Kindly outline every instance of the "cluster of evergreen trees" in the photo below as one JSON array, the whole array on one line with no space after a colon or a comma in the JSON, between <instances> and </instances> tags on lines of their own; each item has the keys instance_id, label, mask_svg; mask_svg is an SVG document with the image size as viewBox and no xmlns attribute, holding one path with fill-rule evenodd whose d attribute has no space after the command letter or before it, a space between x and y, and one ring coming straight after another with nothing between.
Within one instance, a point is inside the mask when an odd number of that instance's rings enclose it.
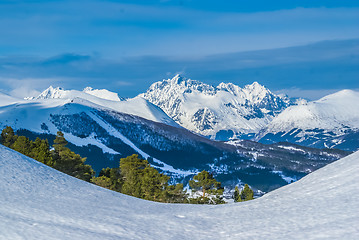
<instances>
[{"instance_id":1,"label":"cluster of evergreen trees","mask_svg":"<svg viewBox=\"0 0 359 240\"><path fill-rule=\"evenodd\" d=\"M222 184L216 180L213 176L214 175L207 172L207 171L203 170L203 171L194 176L193 178L194 179L189 181L189 186L191 187L192 191L202 191L202 196L190 199L190 203L205 204L220 204L225 203L222 196L224 188L220 185Z\"/></svg>"},{"instance_id":2,"label":"cluster of evergreen trees","mask_svg":"<svg viewBox=\"0 0 359 240\"><path fill-rule=\"evenodd\" d=\"M207 171L203 171L194 176L192 180L188 182L193 192L201 192L200 196L190 198L183 188L183 184L169 185L170 176L159 173L155 168L151 167L148 161L140 159L136 154L121 159L119 168L110 168L102 169L96 178L95 173L91 166L85 164L86 158L83 158L66 147L68 143L64 137L63 133L59 131L54 141L53 147L50 151L50 146L48 140L42 140L38 137L34 142L24 136L17 136L11 127L6 127L1 134L0 142L4 145L45 164L67 174L86 181L91 182L99 186L112 190L143 199L154 201L170 203L216 204L220 204L225 203L223 199L223 188L219 182ZM238 187L235 188L234 198L235 202L245 201L253 199L253 192L247 184L240 193Z\"/></svg>"},{"instance_id":3,"label":"cluster of evergreen trees","mask_svg":"<svg viewBox=\"0 0 359 240\"><path fill-rule=\"evenodd\" d=\"M187 199L187 195L183 189L183 184L171 185L168 182L170 178L169 176L159 173L155 168L151 167L147 160L143 160L138 157L139 156L135 154L120 160L120 168L110 168L102 169L98 177L94 177L91 181L97 185L132 196L148 200L171 203L185 203Z\"/></svg>"},{"instance_id":4,"label":"cluster of evergreen trees","mask_svg":"<svg viewBox=\"0 0 359 240\"><path fill-rule=\"evenodd\" d=\"M238 187L236 185L234 195L233 197L235 202L239 202L246 201L254 199L254 195L253 190L247 185L249 184L245 184L245 185L241 192L240 192Z\"/></svg>"},{"instance_id":5,"label":"cluster of evergreen trees","mask_svg":"<svg viewBox=\"0 0 359 240\"><path fill-rule=\"evenodd\" d=\"M67 143L62 132L57 132L57 135L54 141L53 149L50 151L50 146L48 140L42 140L38 138L34 141L32 141L28 138L24 136L17 136L11 127L6 127L1 134L1 143L4 145L45 164L67 174L86 181L90 182L95 173L90 165L86 165L85 162L86 158L83 158L66 147Z\"/></svg>"}]
</instances>

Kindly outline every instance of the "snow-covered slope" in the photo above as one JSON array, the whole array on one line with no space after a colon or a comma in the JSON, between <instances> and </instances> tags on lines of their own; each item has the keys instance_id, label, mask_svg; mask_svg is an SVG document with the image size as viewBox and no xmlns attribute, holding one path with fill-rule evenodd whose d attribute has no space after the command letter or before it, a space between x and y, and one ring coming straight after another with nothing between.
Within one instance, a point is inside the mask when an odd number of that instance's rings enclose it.
<instances>
[{"instance_id":1,"label":"snow-covered slope","mask_svg":"<svg viewBox=\"0 0 359 240\"><path fill-rule=\"evenodd\" d=\"M90 87L86 87L83 91L84 92L95 96L101 98L114 101L120 101L124 100L123 98L119 97L117 93L111 92L105 89L94 89Z\"/></svg>"},{"instance_id":2,"label":"snow-covered slope","mask_svg":"<svg viewBox=\"0 0 359 240\"><path fill-rule=\"evenodd\" d=\"M78 147L85 147L89 155L90 163L95 165L98 172L102 167L107 167L105 159L114 159L114 155L119 158L124 157L136 153L145 158L150 156L139 148L119 131L114 135L114 128L110 124L103 120L98 116L101 112L103 117L112 114L116 114L120 115L120 119L126 118L130 118L131 123L136 126L135 120L138 122L137 128L141 129L142 121L146 122L146 120L134 115L145 115L147 118L178 127L164 112L144 99L139 97L126 101L111 101L100 98L77 91L66 91L58 88L54 90L52 87L42 93L37 99L25 100L20 100L12 104L4 106L0 106L0 129L10 126L16 131L27 131L24 135L37 136L44 138L50 138L55 135L59 130L64 132L65 138L72 144ZM174 169L157 159L153 158L160 166L158 168L165 171L170 169L173 174L178 173L185 175L189 173ZM100 155L92 156L90 145L100 148L105 156ZM122 128L131 131L125 122L120 121ZM140 133L133 129L131 134L132 140L137 138L133 136ZM119 161L113 161L111 166L117 166ZM96 162L90 161L97 158L101 158ZM149 120L148 125L155 123ZM123 114L128 112L133 115Z\"/></svg>"},{"instance_id":3,"label":"snow-covered slope","mask_svg":"<svg viewBox=\"0 0 359 240\"><path fill-rule=\"evenodd\" d=\"M221 83L216 87L211 86L201 82L189 79L176 75L174 78L157 82L151 85L147 92L139 95L145 98L162 109L180 125L190 130L212 138L213 139L225 140L255 133L268 124L275 116L289 105L289 99L275 95L261 85L256 82L241 88L231 83Z\"/></svg>"},{"instance_id":4,"label":"snow-covered slope","mask_svg":"<svg viewBox=\"0 0 359 240\"><path fill-rule=\"evenodd\" d=\"M119 97L118 94L104 89L99 90L88 87L82 91L72 90L64 90L58 87L54 89L51 85L49 88L43 91L40 95L30 100L37 102L41 102L41 104L46 104L46 102L52 103L51 99L62 99L64 103L70 102L76 99L82 100L83 104L86 102L92 106L97 105L97 107L114 110L118 112L139 116L146 119L157 122L164 123L168 125L179 127L179 125L177 124L160 109L146 100L140 97L136 97L131 99L124 99Z\"/></svg>"},{"instance_id":5,"label":"snow-covered slope","mask_svg":"<svg viewBox=\"0 0 359 240\"><path fill-rule=\"evenodd\" d=\"M294 142L309 146L320 147L334 147L351 150L355 150L359 148L359 92L348 90L343 90L324 97L316 101L310 102L306 104L298 105L289 107L276 117L257 137L262 142L285 141Z\"/></svg>"},{"instance_id":6,"label":"snow-covered slope","mask_svg":"<svg viewBox=\"0 0 359 240\"><path fill-rule=\"evenodd\" d=\"M68 176L0 145L0 239L148 239L341 239L359 239L359 233L359 184L359 152L331 164L305 177L299 181L265 195L264 197L248 202L215 206L172 204L163 204L137 199L104 189Z\"/></svg>"}]
</instances>

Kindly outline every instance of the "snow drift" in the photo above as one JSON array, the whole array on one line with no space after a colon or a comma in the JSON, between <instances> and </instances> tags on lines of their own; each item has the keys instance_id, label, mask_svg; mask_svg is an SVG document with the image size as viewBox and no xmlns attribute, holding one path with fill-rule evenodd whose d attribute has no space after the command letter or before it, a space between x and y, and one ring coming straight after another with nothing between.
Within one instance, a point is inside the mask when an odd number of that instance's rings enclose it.
<instances>
[{"instance_id":1,"label":"snow drift","mask_svg":"<svg viewBox=\"0 0 359 240\"><path fill-rule=\"evenodd\" d=\"M215 206L172 204L155 203L131 197L107 190L68 176L0 145L0 239L7 239L329 239L359 239L359 233L359 184L359 152L332 163L294 183L265 195L258 199L248 202Z\"/></svg>"}]
</instances>

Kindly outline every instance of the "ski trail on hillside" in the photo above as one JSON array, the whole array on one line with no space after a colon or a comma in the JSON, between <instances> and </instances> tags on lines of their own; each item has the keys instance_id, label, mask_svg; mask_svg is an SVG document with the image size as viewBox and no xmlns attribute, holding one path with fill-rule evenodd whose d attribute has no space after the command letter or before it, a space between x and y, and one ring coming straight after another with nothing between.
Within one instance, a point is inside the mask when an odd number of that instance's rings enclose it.
<instances>
[{"instance_id":1,"label":"ski trail on hillside","mask_svg":"<svg viewBox=\"0 0 359 240\"><path fill-rule=\"evenodd\" d=\"M107 153L115 155L120 153L108 147L104 144L100 142L100 141L96 139L96 135L93 133L89 136L85 138L81 138L73 135L74 134L64 132L64 137L65 135L66 140L77 146L81 146L81 147L85 146L92 145L99 147L103 152L103 153Z\"/></svg>"},{"instance_id":2,"label":"ski trail on hillside","mask_svg":"<svg viewBox=\"0 0 359 240\"><path fill-rule=\"evenodd\" d=\"M89 116L94 120L111 135L117 138L118 138L133 149L143 157L146 159L151 158L152 158L154 162L158 164L163 165L163 167L154 165L153 166L166 172L170 172L178 175L185 176L191 175L195 174L195 172L187 171L182 170L173 168L173 166L167 164L155 158L151 157L151 156L140 149L131 141L116 129L110 124L108 123L99 116L93 112L88 112Z\"/></svg>"}]
</instances>

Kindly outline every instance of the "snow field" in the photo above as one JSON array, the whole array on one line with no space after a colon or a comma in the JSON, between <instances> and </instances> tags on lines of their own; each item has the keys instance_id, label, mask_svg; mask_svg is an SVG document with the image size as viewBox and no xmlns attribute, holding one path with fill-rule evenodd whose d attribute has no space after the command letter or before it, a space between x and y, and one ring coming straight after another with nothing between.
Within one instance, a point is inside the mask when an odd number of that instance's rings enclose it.
<instances>
[{"instance_id":1,"label":"snow field","mask_svg":"<svg viewBox=\"0 0 359 240\"><path fill-rule=\"evenodd\" d=\"M330 239L359 239L359 233L359 183L359 151L312 173L298 181L267 194L253 201L214 206L154 203L107 190L63 174L40 163L0 145L0 225L0 239Z\"/></svg>"}]
</instances>

